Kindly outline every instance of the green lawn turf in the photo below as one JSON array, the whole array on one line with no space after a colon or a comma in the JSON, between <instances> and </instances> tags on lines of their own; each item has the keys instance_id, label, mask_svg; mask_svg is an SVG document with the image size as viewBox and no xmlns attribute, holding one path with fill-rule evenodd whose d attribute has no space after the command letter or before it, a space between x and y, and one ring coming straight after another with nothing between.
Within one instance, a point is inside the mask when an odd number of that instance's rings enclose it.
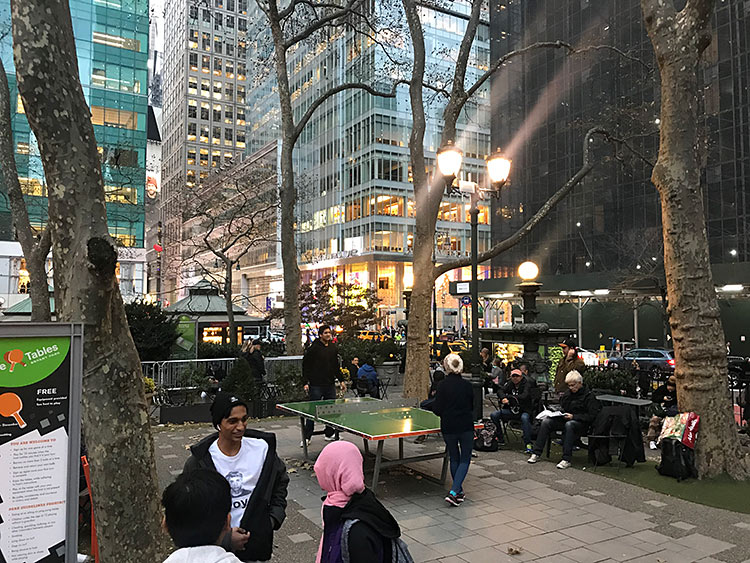
<instances>
[{"instance_id":1,"label":"green lawn turf","mask_svg":"<svg viewBox=\"0 0 750 563\"><path fill-rule=\"evenodd\" d=\"M587 451L582 449L574 452L573 463L575 468L581 469L641 487L685 500L737 512L750 514L750 505L747 501L750 496L750 482L738 482L725 475L714 479L706 480L690 479L679 482L674 478L660 475L655 469L656 464L653 460L642 463L636 463L634 467L629 468L622 465L619 471L615 461L606 466L599 466L594 469L588 462ZM556 463L561 459L561 447L553 443L549 460ZM544 452L541 459L546 460L546 452Z\"/></svg>"}]
</instances>

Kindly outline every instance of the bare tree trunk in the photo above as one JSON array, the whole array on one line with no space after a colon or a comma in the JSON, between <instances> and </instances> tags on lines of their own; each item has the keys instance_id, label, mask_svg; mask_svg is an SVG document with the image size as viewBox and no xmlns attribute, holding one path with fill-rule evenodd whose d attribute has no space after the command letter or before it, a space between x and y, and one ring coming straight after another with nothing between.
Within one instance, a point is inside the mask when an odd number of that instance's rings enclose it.
<instances>
[{"instance_id":1,"label":"bare tree trunk","mask_svg":"<svg viewBox=\"0 0 750 563\"><path fill-rule=\"evenodd\" d=\"M293 150L297 136L291 99L291 92L287 64L287 48L276 1L270 1L266 12L274 44L274 63L279 96L282 134L280 203L281 207L281 240L282 262L284 273L284 319L287 355L302 355L301 311L299 304L300 273L297 261L297 251L295 227L296 223L295 209L297 200L293 161Z\"/></svg>"},{"instance_id":2,"label":"bare tree trunk","mask_svg":"<svg viewBox=\"0 0 750 563\"><path fill-rule=\"evenodd\" d=\"M711 41L709 26L714 0L688 0L683 10L677 12L672 1L656 0L641 0L644 19L657 59L661 76L660 153L651 178L661 197L665 266L670 320L675 350L679 405L681 411L695 411L701 418L696 453L699 475L703 478L725 473L735 478L747 479L750 474L750 462L747 451L741 447L736 430L731 402L729 398L725 341L710 266L700 176L700 166L696 149L699 118L697 70L700 56Z\"/></svg>"},{"instance_id":3,"label":"bare tree trunk","mask_svg":"<svg viewBox=\"0 0 750 563\"><path fill-rule=\"evenodd\" d=\"M224 293L228 322L228 335L230 344L236 344L236 323L234 315L232 295L233 273L232 271L233 263L230 259L224 259L225 271Z\"/></svg>"},{"instance_id":4,"label":"bare tree trunk","mask_svg":"<svg viewBox=\"0 0 750 563\"><path fill-rule=\"evenodd\" d=\"M93 498L102 561L139 562L161 560L169 547L160 526L161 515L153 448L138 355L129 330L115 272L117 253L108 232L104 190L96 141L88 107L81 88L68 0L13 0L11 4L15 63L19 88L30 125L39 143L45 173L49 186L49 211L54 269L57 316L59 320L85 322L83 393L83 421L92 470Z\"/></svg>"},{"instance_id":5,"label":"bare tree trunk","mask_svg":"<svg viewBox=\"0 0 750 563\"><path fill-rule=\"evenodd\" d=\"M8 195L16 236L21 245L29 275L29 293L32 305L31 320L39 322L50 322L51 316L47 274L45 266L51 243L49 229L45 228L37 238L32 231L25 201L18 177L14 153L14 146L12 128L12 118L9 87L4 66L0 60L0 174Z\"/></svg>"}]
</instances>

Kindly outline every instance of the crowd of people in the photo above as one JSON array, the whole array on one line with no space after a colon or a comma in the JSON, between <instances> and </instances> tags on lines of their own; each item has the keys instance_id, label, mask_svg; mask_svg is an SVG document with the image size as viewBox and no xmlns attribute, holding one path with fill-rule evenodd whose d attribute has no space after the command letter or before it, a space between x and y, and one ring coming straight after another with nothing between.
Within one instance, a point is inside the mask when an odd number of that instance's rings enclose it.
<instances>
[{"instance_id":1,"label":"crowd of people","mask_svg":"<svg viewBox=\"0 0 750 563\"><path fill-rule=\"evenodd\" d=\"M273 556L274 534L286 520L288 473L278 453L275 434L248 428L248 408L240 397L219 390L210 408L214 432L190 447L190 456L181 475L163 491L164 525L177 549L164 563L267 561ZM542 406L542 393L524 360L506 366L486 348L480 351L485 389L497 396L498 409L490 415L500 444L504 443L506 426L514 420L520 424L522 442L532 464L538 462L556 431L561 434L562 458L556 467L563 470L571 466L573 451L588 432L602 408L593 391L584 385L575 340L567 339L561 344L563 355L557 367L550 393L557 407ZM375 563L412 561L396 520L365 485L362 456L356 445L339 439L337 430L327 426L324 431L326 442L313 468L325 495L321 508L322 531L315 563ZM470 466L475 441L474 394L471 382L465 378L462 357L448 352L434 371L428 397L419 405L440 417L440 431L448 453L452 482L444 502L455 508L467 499L463 488ZM321 325L317 337L306 350L302 364L303 386L309 400L336 399L341 377L341 358L330 327ZM676 381L674 375L652 393L653 406L647 438L653 450L656 442L664 418L677 413ZM378 381L373 359L354 356L345 365L361 392L378 398ZM258 340L245 344L241 353L250 366L254 377L263 378L265 370ZM314 420L306 420L303 434L308 446L314 433Z\"/></svg>"}]
</instances>

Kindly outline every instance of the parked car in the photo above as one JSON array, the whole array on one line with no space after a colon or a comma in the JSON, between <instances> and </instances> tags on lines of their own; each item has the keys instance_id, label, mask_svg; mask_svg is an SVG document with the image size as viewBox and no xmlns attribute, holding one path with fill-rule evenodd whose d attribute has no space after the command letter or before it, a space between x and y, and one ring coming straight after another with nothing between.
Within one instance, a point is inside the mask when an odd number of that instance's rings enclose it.
<instances>
[{"instance_id":1,"label":"parked car","mask_svg":"<svg viewBox=\"0 0 750 563\"><path fill-rule=\"evenodd\" d=\"M616 367L633 371L649 372L655 375L666 374L670 374L674 372L675 364L674 354L672 350L658 349L643 349L637 348L626 352L622 357L612 357L605 360L605 366L610 367Z\"/></svg>"},{"instance_id":2,"label":"parked car","mask_svg":"<svg viewBox=\"0 0 750 563\"><path fill-rule=\"evenodd\" d=\"M744 358L740 356L727 356L729 377L730 383L733 388L739 388L750 383L750 358Z\"/></svg>"},{"instance_id":3,"label":"parked car","mask_svg":"<svg viewBox=\"0 0 750 563\"><path fill-rule=\"evenodd\" d=\"M390 336L386 334L382 334L381 332L373 330L362 330L357 333L357 338L362 340L377 341L383 341L390 338Z\"/></svg>"},{"instance_id":4,"label":"parked car","mask_svg":"<svg viewBox=\"0 0 750 563\"><path fill-rule=\"evenodd\" d=\"M465 341L461 340L456 340L456 341L448 343L448 346L451 352L454 353L459 354L468 350L468 345Z\"/></svg>"}]
</instances>

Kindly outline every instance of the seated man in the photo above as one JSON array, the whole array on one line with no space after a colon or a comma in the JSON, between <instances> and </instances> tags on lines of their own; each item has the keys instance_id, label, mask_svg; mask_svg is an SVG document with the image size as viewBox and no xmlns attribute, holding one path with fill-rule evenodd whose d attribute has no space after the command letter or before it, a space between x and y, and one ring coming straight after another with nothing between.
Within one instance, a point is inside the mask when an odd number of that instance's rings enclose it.
<instances>
[{"instance_id":1,"label":"seated man","mask_svg":"<svg viewBox=\"0 0 750 563\"><path fill-rule=\"evenodd\" d=\"M665 384L658 387L652 394L652 402L656 405L657 413L651 417L647 434L647 438L649 441L649 447L652 451L657 449L656 441L660 433L665 416L674 416L678 413L677 400L676 377L672 374Z\"/></svg>"},{"instance_id":2,"label":"seated man","mask_svg":"<svg viewBox=\"0 0 750 563\"><path fill-rule=\"evenodd\" d=\"M498 395L500 400L501 408L490 415L498 430L498 436L501 446L504 442L504 436L501 430L501 421L520 420L522 425L523 441L526 446L526 453L532 453L531 424L531 418L534 414L530 391L531 386L520 369L513 369L510 374L509 380L500 390Z\"/></svg>"},{"instance_id":3,"label":"seated man","mask_svg":"<svg viewBox=\"0 0 750 563\"><path fill-rule=\"evenodd\" d=\"M374 366L374 361L371 359L367 359L357 372L357 377L360 381L360 384L364 383L367 394L374 398L379 399L379 385L378 376Z\"/></svg>"},{"instance_id":4,"label":"seated man","mask_svg":"<svg viewBox=\"0 0 750 563\"><path fill-rule=\"evenodd\" d=\"M162 504L165 510L163 524L178 549L167 558L165 563L175 563L191 561L199 561L207 563L240 563L240 559L220 545L223 539L229 540L231 518L230 513L232 501L229 482L216 471L205 469L198 469L192 472L180 474L175 481L166 488L162 496Z\"/></svg>"},{"instance_id":5,"label":"seated man","mask_svg":"<svg viewBox=\"0 0 750 563\"><path fill-rule=\"evenodd\" d=\"M574 370L568 373L565 378L565 384L568 388L561 398L562 416L548 417L542 420L539 434L533 448L533 452L527 463L537 463L552 431L563 430L563 453L562 460L557 464L557 468L564 469L570 467L574 447L579 438L585 435L590 425L594 420L601 407L594 394L584 386L581 374Z\"/></svg>"}]
</instances>

